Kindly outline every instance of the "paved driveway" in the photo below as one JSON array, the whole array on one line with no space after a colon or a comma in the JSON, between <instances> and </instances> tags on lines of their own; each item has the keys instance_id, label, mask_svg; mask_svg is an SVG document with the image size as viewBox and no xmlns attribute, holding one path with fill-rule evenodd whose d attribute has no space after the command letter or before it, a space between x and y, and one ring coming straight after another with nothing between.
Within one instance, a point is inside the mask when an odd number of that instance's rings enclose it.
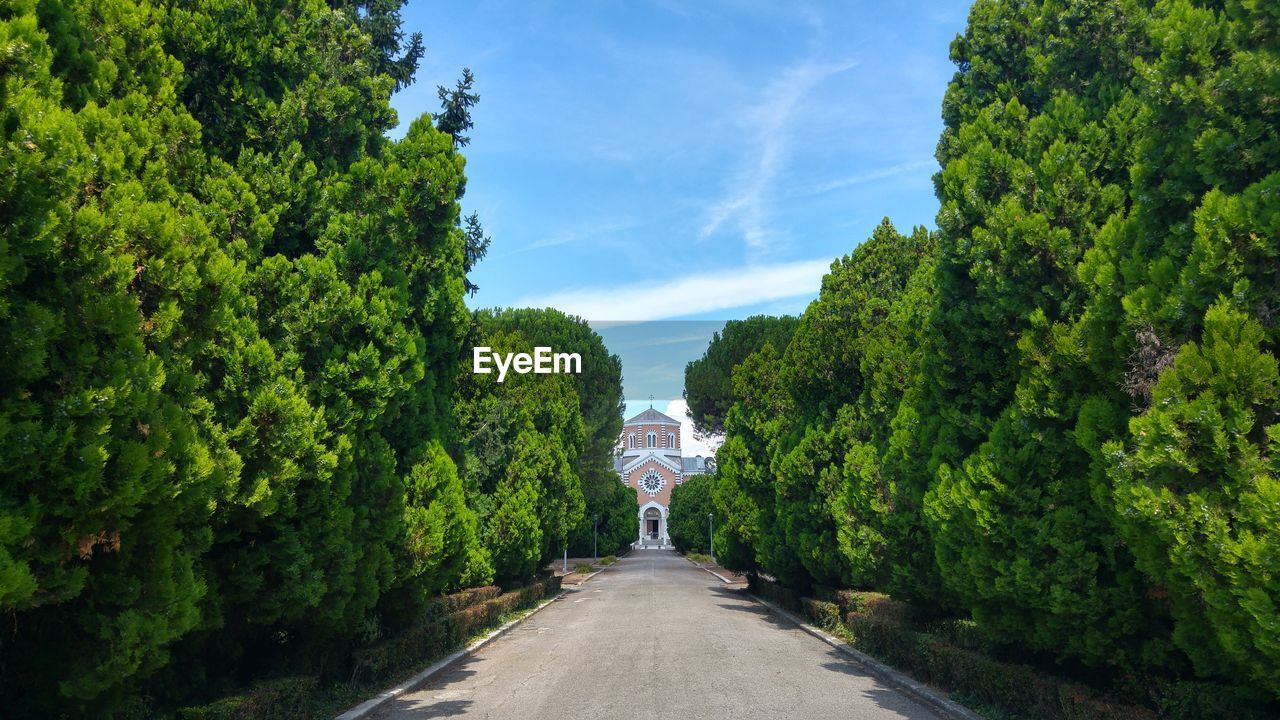
<instances>
[{"instance_id":1,"label":"paved driveway","mask_svg":"<svg viewBox=\"0 0 1280 720\"><path fill-rule=\"evenodd\" d=\"M502 638L436 676L428 684L385 705L375 717L402 720L463 716L533 720L569 718L632 719L761 718L932 719L938 716L862 672L829 646L763 611L757 604L669 551L637 551L534 616Z\"/></svg>"}]
</instances>

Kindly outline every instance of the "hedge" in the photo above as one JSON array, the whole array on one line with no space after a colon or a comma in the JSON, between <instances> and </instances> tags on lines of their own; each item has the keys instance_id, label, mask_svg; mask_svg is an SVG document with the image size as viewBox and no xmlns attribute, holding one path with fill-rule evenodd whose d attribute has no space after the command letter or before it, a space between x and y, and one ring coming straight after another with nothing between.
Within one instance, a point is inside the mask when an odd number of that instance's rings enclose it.
<instances>
[{"instance_id":1,"label":"hedge","mask_svg":"<svg viewBox=\"0 0 1280 720\"><path fill-rule=\"evenodd\" d=\"M1154 689L1152 704L1156 709L1122 701L1082 684L1055 677L1028 665L1002 661L991 657L992 646L972 620L929 620L920 631L915 626L920 613L882 593L844 590L821 592L826 599L803 597L767 579L757 578L752 586L753 592L782 604L798 607L813 624L841 633L855 647L918 679L944 689L969 703L1023 716L1051 720L1154 720L1159 717L1186 720L1205 717L1263 718L1268 716L1259 701L1240 689L1209 683L1166 683Z\"/></svg>"},{"instance_id":2,"label":"hedge","mask_svg":"<svg viewBox=\"0 0 1280 720\"><path fill-rule=\"evenodd\" d=\"M541 599L559 592L561 585L559 577L550 577L504 593L499 586L476 587L434 599L428 604L428 613L421 622L376 645L356 650L351 657L350 685L357 688L382 682L442 656L479 632L498 623L506 613L531 606ZM321 697L324 690L316 677L289 677L261 683L245 693L220 699L206 705L185 708L179 711L180 720L292 720L322 716L327 706Z\"/></svg>"},{"instance_id":3,"label":"hedge","mask_svg":"<svg viewBox=\"0 0 1280 720\"><path fill-rule=\"evenodd\" d=\"M313 694L317 688L317 679L309 677L287 677L261 683L246 693L221 699L204 706L186 708L179 711L180 720L290 720L296 718L312 716Z\"/></svg>"},{"instance_id":4,"label":"hedge","mask_svg":"<svg viewBox=\"0 0 1280 720\"><path fill-rule=\"evenodd\" d=\"M441 598L436 607L457 609L437 620L430 620L414 626L394 638L354 652L351 677L352 682L368 683L387 678L400 669L444 654L478 632L497 623L503 615L528 606L560 589L560 577L551 577L505 593L495 586L477 588Z\"/></svg>"}]
</instances>

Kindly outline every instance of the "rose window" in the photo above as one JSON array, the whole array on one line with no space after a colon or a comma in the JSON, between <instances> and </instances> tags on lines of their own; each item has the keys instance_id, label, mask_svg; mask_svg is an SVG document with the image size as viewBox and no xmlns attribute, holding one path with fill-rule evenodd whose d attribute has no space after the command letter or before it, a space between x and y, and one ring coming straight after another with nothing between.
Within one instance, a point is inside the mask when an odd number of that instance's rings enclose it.
<instances>
[{"instance_id":1,"label":"rose window","mask_svg":"<svg viewBox=\"0 0 1280 720\"><path fill-rule=\"evenodd\" d=\"M641 476L638 482L639 487L650 496L656 496L665 484L664 477L651 468Z\"/></svg>"}]
</instances>

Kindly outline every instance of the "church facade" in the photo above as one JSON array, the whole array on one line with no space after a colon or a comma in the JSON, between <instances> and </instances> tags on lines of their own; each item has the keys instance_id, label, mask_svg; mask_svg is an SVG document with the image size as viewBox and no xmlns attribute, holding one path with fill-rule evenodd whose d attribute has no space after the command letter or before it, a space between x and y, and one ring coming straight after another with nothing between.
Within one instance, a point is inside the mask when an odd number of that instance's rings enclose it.
<instances>
[{"instance_id":1,"label":"church facade","mask_svg":"<svg viewBox=\"0 0 1280 720\"><path fill-rule=\"evenodd\" d=\"M699 455L687 457L682 454L680 436L681 422L650 408L625 422L620 440L621 451L614 464L622 483L635 490L637 502L637 546L665 547L671 543L666 529L672 489L689 477L707 472L708 460Z\"/></svg>"}]
</instances>

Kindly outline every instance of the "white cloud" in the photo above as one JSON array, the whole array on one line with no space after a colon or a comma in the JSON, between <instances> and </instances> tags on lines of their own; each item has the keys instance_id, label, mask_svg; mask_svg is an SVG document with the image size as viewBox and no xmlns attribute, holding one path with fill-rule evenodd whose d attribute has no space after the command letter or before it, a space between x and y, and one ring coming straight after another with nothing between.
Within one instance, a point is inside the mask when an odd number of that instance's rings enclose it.
<instances>
[{"instance_id":1,"label":"white cloud","mask_svg":"<svg viewBox=\"0 0 1280 720\"><path fill-rule=\"evenodd\" d=\"M724 438L718 437L713 437L700 440L694 436L692 419L689 415L687 401L683 399L677 399L670 402L664 412L668 416L681 421L680 432L680 449L685 457L699 455L705 457L714 457L715 453Z\"/></svg>"},{"instance_id":2,"label":"white cloud","mask_svg":"<svg viewBox=\"0 0 1280 720\"><path fill-rule=\"evenodd\" d=\"M936 160L920 160L911 162L894 165L841 178L837 178L801 189L798 194L803 195L815 195L866 183L906 174L916 170L932 166L936 167Z\"/></svg>"},{"instance_id":3,"label":"white cloud","mask_svg":"<svg viewBox=\"0 0 1280 720\"><path fill-rule=\"evenodd\" d=\"M564 230L516 249L511 252L518 253L547 248L588 240L596 240L639 227L640 223L630 219L611 222L605 222L592 226L583 227L576 229Z\"/></svg>"},{"instance_id":4,"label":"white cloud","mask_svg":"<svg viewBox=\"0 0 1280 720\"><path fill-rule=\"evenodd\" d=\"M729 181L729 191L709 209L707 218L699 232L699 239L710 237L731 222L751 250L761 250L766 246L769 236L767 221L769 199L796 124L792 116L802 100L814 87L827 78L854 67L855 62L847 61L839 64L821 65L808 62L788 68L779 78L765 88L761 102L743 113L749 126L749 145L744 149L743 166Z\"/></svg>"},{"instance_id":5,"label":"white cloud","mask_svg":"<svg viewBox=\"0 0 1280 720\"><path fill-rule=\"evenodd\" d=\"M816 293L820 287L822 277L830 269L831 259L820 259L771 265L749 266L690 275L659 283L634 283L572 289L539 296L526 296L513 304L518 307L550 307L594 321L648 321L693 315Z\"/></svg>"}]
</instances>

